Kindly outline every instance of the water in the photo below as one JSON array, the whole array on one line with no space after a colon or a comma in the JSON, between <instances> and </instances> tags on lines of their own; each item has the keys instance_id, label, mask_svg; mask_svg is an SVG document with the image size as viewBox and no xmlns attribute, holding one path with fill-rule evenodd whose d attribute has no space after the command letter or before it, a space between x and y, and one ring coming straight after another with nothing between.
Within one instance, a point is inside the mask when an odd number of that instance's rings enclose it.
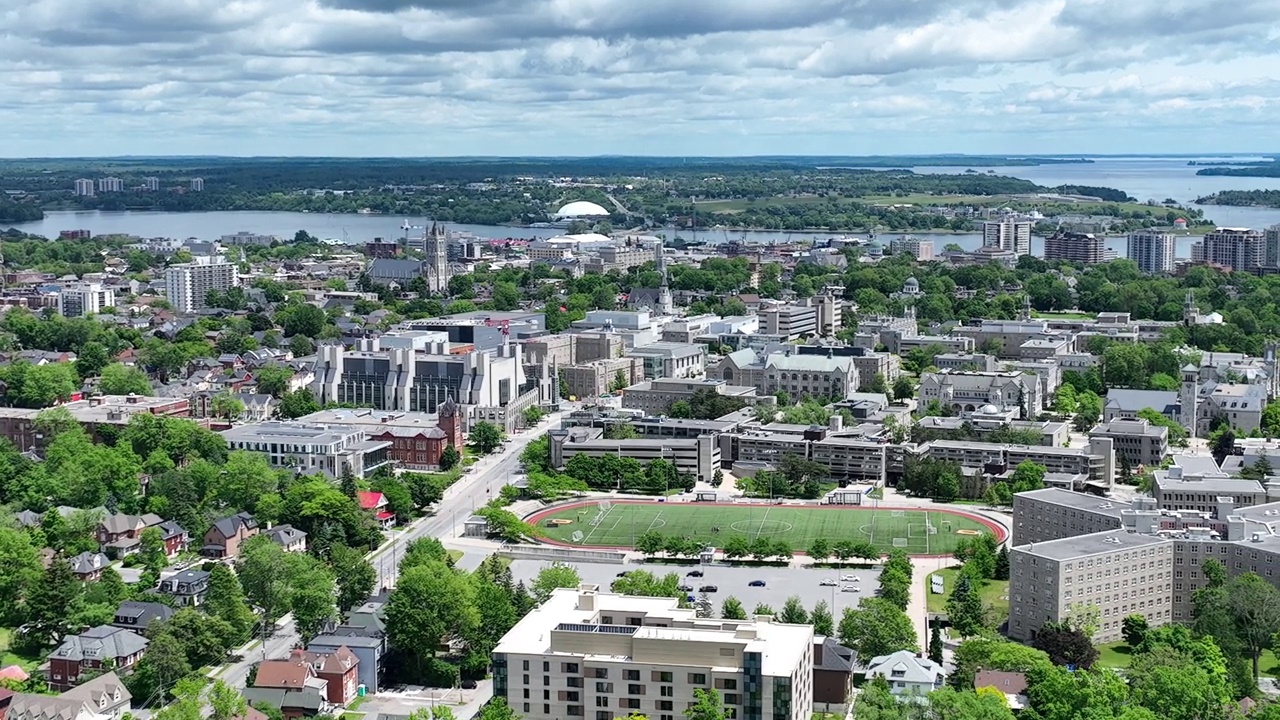
<instances>
[{"instance_id":1,"label":"water","mask_svg":"<svg viewBox=\"0 0 1280 720\"><path fill-rule=\"evenodd\" d=\"M146 237L196 238L207 241L240 231L291 238L300 228L317 237L362 243L378 237L390 240L401 236L402 216L243 211L194 213L69 211L47 213L43 220L15 225L18 230L53 238L62 230L86 228L96 234L120 233ZM1026 179L1044 186L1072 184L1120 188L1141 201L1171 198L1184 203L1221 190L1280 189L1280 178L1196 176L1199 167L1186 165L1191 158L1097 158L1094 163L1015 167L973 168L977 170ZM1280 209L1244 207L1200 206L1207 218L1222 226L1265 228L1280 223ZM840 233L708 230L699 232L697 238L713 243L736 239L762 243L840 237ZM553 228L528 228L456 224L449 229L491 239L532 239L550 237L563 231ZM921 234L915 236L934 241L939 252L946 243L955 243L968 250L981 245L980 234ZM917 173L963 173L963 167L916 167ZM1187 257L1195 237L1178 239L1177 255ZM1124 238L1111 238L1107 244L1123 257L1126 251ZM1032 238L1032 252L1037 255L1043 251L1043 239ZM412 226L429 224L429 218L406 218ZM668 228L663 231L668 238L691 235ZM898 234L884 234L878 239L885 243Z\"/></svg>"}]
</instances>

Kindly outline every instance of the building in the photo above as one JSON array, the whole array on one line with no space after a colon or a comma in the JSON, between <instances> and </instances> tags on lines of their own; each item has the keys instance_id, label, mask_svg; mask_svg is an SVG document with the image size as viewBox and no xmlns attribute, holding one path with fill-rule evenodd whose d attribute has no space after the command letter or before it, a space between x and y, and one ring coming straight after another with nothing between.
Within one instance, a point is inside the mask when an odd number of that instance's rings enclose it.
<instances>
[{"instance_id":1,"label":"building","mask_svg":"<svg viewBox=\"0 0 1280 720\"><path fill-rule=\"evenodd\" d=\"M1106 247L1105 236L1086 233L1059 231L1045 238L1044 259L1048 262L1063 261L1086 264L1099 264L1109 259Z\"/></svg>"},{"instance_id":2,"label":"building","mask_svg":"<svg viewBox=\"0 0 1280 720\"><path fill-rule=\"evenodd\" d=\"M715 435L706 434L690 438L605 439L597 428L575 427L548 431L552 466L562 469L574 455L583 454L593 457L612 455L630 457L644 465L654 460L662 459L675 465L678 473L689 475L702 482L710 482L721 465L721 447Z\"/></svg>"},{"instance_id":3,"label":"building","mask_svg":"<svg viewBox=\"0 0 1280 720\"><path fill-rule=\"evenodd\" d=\"M393 283L404 286L423 275L424 264L420 261L411 259L382 258L378 257L371 262L367 271L370 278L375 282L386 285Z\"/></svg>"},{"instance_id":4,"label":"building","mask_svg":"<svg viewBox=\"0 0 1280 720\"><path fill-rule=\"evenodd\" d=\"M301 474L312 474L318 472L335 479L349 471L359 479L391 461L389 450L392 443L370 439L365 429L352 425L316 424L293 421L270 421L234 427L221 433L230 449L263 453L272 467L289 469Z\"/></svg>"},{"instance_id":5,"label":"building","mask_svg":"<svg viewBox=\"0 0 1280 720\"><path fill-rule=\"evenodd\" d=\"M660 378L638 383L623 390L622 407L640 410L650 415L666 415L673 403L680 401L688 401L700 390L709 390L719 394L739 398L746 404L755 404L758 400L755 387L735 386L720 380L708 380L673 378Z\"/></svg>"},{"instance_id":6,"label":"building","mask_svg":"<svg viewBox=\"0 0 1280 720\"><path fill-rule=\"evenodd\" d=\"M99 439L97 430L104 425L116 430L126 425L133 416L144 413L174 417L187 417L189 413L189 399L183 398L132 396L96 396L64 403L59 406L69 412L87 432ZM35 419L42 410L19 408L0 408L0 435L10 441L22 452L43 448L48 439L35 427Z\"/></svg>"},{"instance_id":7,"label":"building","mask_svg":"<svg viewBox=\"0 0 1280 720\"><path fill-rule=\"evenodd\" d=\"M167 620L175 613L174 609L162 603L152 602L123 601L117 609L111 626L133 631L139 634L144 634L148 627L154 622Z\"/></svg>"},{"instance_id":8,"label":"building","mask_svg":"<svg viewBox=\"0 0 1280 720\"><path fill-rule=\"evenodd\" d=\"M390 443L387 452L391 460L403 468L415 470L439 470L440 458L447 446L462 452L464 432L462 415L457 403L449 399L437 407L434 415L423 412L381 411L363 408L323 410L298 418L298 422L325 425L347 425L364 429L370 440Z\"/></svg>"},{"instance_id":9,"label":"building","mask_svg":"<svg viewBox=\"0 0 1280 720\"><path fill-rule=\"evenodd\" d=\"M1013 547L1010 553L1010 612L1007 635L1015 640L1030 641L1045 622L1060 622L1067 619L1079 608L1094 606L1101 612L1093 641L1103 643L1121 640L1123 618L1141 614L1153 628L1171 621L1174 559L1173 544L1163 537L1119 531L1107 531Z\"/></svg>"},{"instance_id":10,"label":"building","mask_svg":"<svg viewBox=\"0 0 1280 720\"><path fill-rule=\"evenodd\" d=\"M601 247L596 251L596 255L586 260L584 267L585 272L593 272L604 274L614 270L624 273L630 268L642 266L647 262L655 260L655 253L652 244L647 244L638 239L628 238L621 244Z\"/></svg>"},{"instance_id":11,"label":"building","mask_svg":"<svg viewBox=\"0 0 1280 720\"><path fill-rule=\"evenodd\" d=\"M1264 261L1265 267L1272 268L1280 268L1280 223L1264 229L1264 240L1265 246Z\"/></svg>"},{"instance_id":12,"label":"building","mask_svg":"<svg viewBox=\"0 0 1280 720\"><path fill-rule=\"evenodd\" d=\"M386 641L379 631L372 631L379 636L346 634L355 630L345 630L340 626L337 631L345 634L317 636L307 646L307 650L314 653L331 654L339 653L344 648L358 658L357 671L358 685L364 685L367 693L377 693L381 686L381 661L386 652Z\"/></svg>"},{"instance_id":13,"label":"building","mask_svg":"<svg viewBox=\"0 0 1280 720\"><path fill-rule=\"evenodd\" d=\"M250 246L269 247L280 240L276 236L250 233L246 231L238 231L238 232L221 236L217 241L225 246Z\"/></svg>"},{"instance_id":14,"label":"building","mask_svg":"<svg viewBox=\"0 0 1280 720\"><path fill-rule=\"evenodd\" d=\"M1263 266L1266 259L1266 243L1264 233L1247 228L1231 228L1221 227L1205 234L1202 240L1192 245L1192 260L1220 265L1236 271L1250 271Z\"/></svg>"},{"instance_id":15,"label":"building","mask_svg":"<svg viewBox=\"0 0 1280 720\"><path fill-rule=\"evenodd\" d=\"M97 186L98 192L122 192L124 189L124 183L122 179L115 177L100 178L97 182Z\"/></svg>"},{"instance_id":16,"label":"building","mask_svg":"<svg viewBox=\"0 0 1280 720\"><path fill-rule=\"evenodd\" d=\"M448 252L448 241L444 226L433 222L431 226L424 234L422 241L423 258L422 267L422 274L426 282L427 290L432 293L441 294L447 292L448 282L451 275L447 258Z\"/></svg>"},{"instance_id":17,"label":"building","mask_svg":"<svg viewBox=\"0 0 1280 720\"><path fill-rule=\"evenodd\" d=\"M644 379L700 377L705 374L707 349L705 345L692 343L670 342L658 342L634 348L626 353L626 357L636 358L641 361Z\"/></svg>"},{"instance_id":18,"label":"building","mask_svg":"<svg viewBox=\"0 0 1280 720\"><path fill-rule=\"evenodd\" d=\"M385 531L395 525L397 515L389 509L389 502L381 492L357 491L356 499L360 509L368 513Z\"/></svg>"},{"instance_id":19,"label":"building","mask_svg":"<svg viewBox=\"0 0 1280 720\"><path fill-rule=\"evenodd\" d=\"M1009 414L1011 419L1028 419L1037 417L1043 410L1043 399L1038 381L1020 371L995 372L946 371L922 374L917 391L920 406L924 407L935 401L961 418L980 413L985 415Z\"/></svg>"},{"instance_id":20,"label":"building","mask_svg":"<svg viewBox=\"0 0 1280 720\"><path fill-rule=\"evenodd\" d=\"M1178 391L1138 390L1113 388L1108 391L1104 400L1103 421L1107 423L1119 419L1133 419L1137 417L1137 413L1145 409L1151 409L1164 416L1177 422L1181 421L1181 405Z\"/></svg>"},{"instance_id":21,"label":"building","mask_svg":"<svg viewBox=\"0 0 1280 720\"><path fill-rule=\"evenodd\" d=\"M166 297L176 312L189 313L208 307L207 298L211 291L224 293L239 284L236 266L227 262L224 256L199 256L191 263L172 265L165 270Z\"/></svg>"},{"instance_id":22,"label":"building","mask_svg":"<svg viewBox=\"0 0 1280 720\"><path fill-rule=\"evenodd\" d=\"M784 304L776 304L761 308L759 314L761 331L766 334L779 335L787 341L811 337L819 335L818 313L819 308L815 306Z\"/></svg>"},{"instance_id":23,"label":"building","mask_svg":"<svg viewBox=\"0 0 1280 720\"><path fill-rule=\"evenodd\" d=\"M1008 218L1002 220L983 222L983 248L996 248L1020 256L1030 254L1030 242L1033 225L1032 221Z\"/></svg>"},{"instance_id":24,"label":"building","mask_svg":"<svg viewBox=\"0 0 1280 720\"><path fill-rule=\"evenodd\" d=\"M81 675L91 671L109 669L118 673L129 674L145 652L149 641L138 633L109 625L103 625L89 629L78 635L69 635L63 638L62 643L50 654L48 662L47 681L51 689L64 691L79 684Z\"/></svg>"},{"instance_id":25,"label":"building","mask_svg":"<svg viewBox=\"0 0 1280 720\"><path fill-rule=\"evenodd\" d=\"M1049 474L1058 474L1064 477L1063 484L1070 485L1069 489L1087 489L1094 492L1109 492L1114 484L1115 476L1114 446L1110 438L1090 438L1086 447L1052 447L1037 445L1022 445L967 441L936 440L917 446L916 451L920 456L959 464L963 468L971 468L985 473L999 475L1012 470L1026 460L1045 466Z\"/></svg>"},{"instance_id":26,"label":"building","mask_svg":"<svg viewBox=\"0 0 1280 720\"><path fill-rule=\"evenodd\" d=\"M307 533L288 524L271 526L269 522L267 529L262 532L287 552L305 552L307 547Z\"/></svg>"},{"instance_id":27,"label":"building","mask_svg":"<svg viewBox=\"0 0 1280 720\"><path fill-rule=\"evenodd\" d=\"M1169 451L1168 427L1152 425L1145 419L1118 419L1098 425L1089 432L1090 437L1105 437L1113 440L1118 460L1122 455L1126 460L1130 468L1136 469L1140 466L1151 468L1160 466Z\"/></svg>"},{"instance_id":28,"label":"building","mask_svg":"<svg viewBox=\"0 0 1280 720\"><path fill-rule=\"evenodd\" d=\"M115 307L115 291L98 283L77 283L63 286L58 293L58 313L64 317L82 317L92 314L99 314L104 308Z\"/></svg>"},{"instance_id":29,"label":"building","mask_svg":"<svg viewBox=\"0 0 1280 720\"><path fill-rule=\"evenodd\" d=\"M259 523L249 512L242 512L235 515L224 517L214 522L204 536L204 543L200 551L201 556L216 559L237 559L241 544L259 533Z\"/></svg>"},{"instance_id":30,"label":"building","mask_svg":"<svg viewBox=\"0 0 1280 720\"><path fill-rule=\"evenodd\" d=\"M941 688L945 677L942 666L925 657L921 654L908 651L899 651L889 655L872 658L867 664L866 676L867 680L882 678L888 683L891 693L901 701L918 702L926 702L928 693Z\"/></svg>"},{"instance_id":31,"label":"building","mask_svg":"<svg viewBox=\"0 0 1280 720\"><path fill-rule=\"evenodd\" d=\"M202 605L208 590L210 575L209 571L197 570L185 570L161 579L157 591L173 598L176 605L180 607L193 607Z\"/></svg>"},{"instance_id":32,"label":"building","mask_svg":"<svg viewBox=\"0 0 1280 720\"><path fill-rule=\"evenodd\" d=\"M145 177L141 188L146 191L153 192L159 191L160 187L160 179L157 177Z\"/></svg>"},{"instance_id":33,"label":"building","mask_svg":"<svg viewBox=\"0 0 1280 720\"><path fill-rule=\"evenodd\" d=\"M846 707L852 693L854 669L856 660L854 652L849 648L839 644L835 638L816 636L814 640L814 687L813 698L815 705L815 710L820 708L825 712L834 712Z\"/></svg>"},{"instance_id":34,"label":"building","mask_svg":"<svg viewBox=\"0 0 1280 720\"><path fill-rule=\"evenodd\" d=\"M644 380L644 372L641 360L635 357L621 357L623 358L602 359L580 364L559 366L555 368L560 396L566 398L593 398L613 392L621 381L621 387L629 387Z\"/></svg>"},{"instance_id":35,"label":"building","mask_svg":"<svg viewBox=\"0 0 1280 720\"><path fill-rule=\"evenodd\" d=\"M334 653L320 653L295 649L290 657L299 659L312 667L315 677L326 683L325 698L331 705L345 706L355 700L358 695L358 681L359 659L349 648L342 646Z\"/></svg>"},{"instance_id":36,"label":"building","mask_svg":"<svg viewBox=\"0 0 1280 720\"><path fill-rule=\"evenodd\" d=\"M67 559L72 569L73 574L82 582L92 582L100 579L104 569L110 566L110 560L104 553L86 551Z\"/></svg>"},{"instance_id":37,"label":"building","mask_svg":"<svg viewBox=\"0 0 1280 720\"><path fill-rule=\"evenodd\" d=\"M204 179L199 177L190 179L189 184L189 190L195 192L200 192L204 190Z\"/></svg>"},{"instance_id":38,"label":"building","mask_svg":"<svg viewBox=\"0 0 1280 720\"><path fill-rule=\"evenodd\" d=\"M1121 529L1121 512L1131 509L1130 504L1089 494L1053 488L1016 493L1013 499L1013 521L1009 543L1010 547Z\"/></svg>"},{"instance_id":39,"label":"building","mask_svg":"<svg viewBox=\"0 0 1280 720\"><path fill-rule=\"evenodd\" d=\"M1185 456L1176 456L1174 465L1165 470L1153 472L1151 494L1158 509L1172 511L1188 511L1200 513L1217 513L1226 503L1232 510L1266 504L1269 500L1267 491L1258 481L1232 477L1213 468L1196 468L1195 464L1187 461L1193 459ZM1186 463L1185 467L1178 462Z\"/></svg>"},{"instance_id":40,"label":"building","mask_svg":"<svg viewBox=\"0 0 1280 720\"><path fill-rule=\"evenodd\" d=\"M559 720L570 717L586 717L592 710L598 720L626 717L629 713L642 713L657 720L671 720L682 715L699 687L720 692L727 711L737 718L773 718L777 720L809 720L813 711L813 634L811 626L782 624L765 615L746 621L698 619L694 610L678 608L675 598L619 596L586 584L576 589L559 589L504 636L492 653L494 692L526 720Z\"/></svg>"},{"instance_id":41,"label":"building","mask_svg":"<svg viewBox=\"0 0 1280 720\"><path fill-rule=\"evenodd\" d=\"M1127 238L1127 258L1136 262L1141 271L1154 274L1169 273L1173 272L1175 259L1176 243L1175 236L1168 232L1155 229L1147 229L1130 233Z\"/></svg>"},{"instance_id":42,"label":"building","mask_svg":"<svg viewBox=\"0 0 1280 720\"><path fill-rule=\"evenodd\" d=\"M935 246L933 242L910 236L891 239L889 249L891 255L909 254L918 262L928 262L935 260Z\"/></svg>"},{"instance_id":43,"label":"building","mask_svg":"<svg viewBox=\"0 0 1280 720\"><path fill-rule=\"evenodd\" d=\"M95 197L95 184L93 180L81 178L74 181L74 195L80 197Z\"/></svg>"},{"instance_id":44,"label":"building","mask_svg":"<svg viewBox=\"0 0 1280 720\"><path fill-rule=\"evenodd\" d=\"M96 537L103 552L115 558L122 558L141 551L141 535L147 530L154 527L158 530L165 545L166 556L171 559L187 548L189 540L187 531L173 521L166 521L154 514L145 514L140 516L116 513L110 513L105 515L96 530Z\"/></svg>"},{"instance_id":45,"label":"building","mask_svg":"<svg viewBox=\"0 0 1280 720\"><path fill-rule=\"evenodd\" d=\"M0 716L5 720L120 720L130 711L132 695L116 672L107 672L56 696L26 693L15 693L4 702L0 701Z\"/></svg>"}]
</instances>

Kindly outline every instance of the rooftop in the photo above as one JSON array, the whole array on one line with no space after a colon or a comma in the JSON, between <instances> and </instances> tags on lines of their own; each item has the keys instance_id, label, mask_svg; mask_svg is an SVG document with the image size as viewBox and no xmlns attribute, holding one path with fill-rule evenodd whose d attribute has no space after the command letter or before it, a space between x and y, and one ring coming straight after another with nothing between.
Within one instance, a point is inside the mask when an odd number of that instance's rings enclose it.
<instances>
[{"instance_id":1,"label":"rooftop","mask_svg":"<svg viewBox=\"0 0 1280 720\"><path fill-rule=\"evenodd\" d=\"M1118 552L1167 543L1167 539L1159 536L1133 533L1117 530L1113 530L1019 546L1014 550L1053 560L1069 560L1080 557L1096 555L1107 552Z\"/></svg>"},{"instance_id":2,"label":"rooftop","mask_svg":"<svg viewBox=\"0 0 1280 720\"><path fill-rule=\"evenodd\" d=\"M1074 492L1058 488L1045 488L1015 494L1015 500L1021 498L1060 505L1067 507L1120 517L1121 510L1131 509L1131 504L1124 502L1105 498L1085 493Z\"/></svg>"}]
</instances>

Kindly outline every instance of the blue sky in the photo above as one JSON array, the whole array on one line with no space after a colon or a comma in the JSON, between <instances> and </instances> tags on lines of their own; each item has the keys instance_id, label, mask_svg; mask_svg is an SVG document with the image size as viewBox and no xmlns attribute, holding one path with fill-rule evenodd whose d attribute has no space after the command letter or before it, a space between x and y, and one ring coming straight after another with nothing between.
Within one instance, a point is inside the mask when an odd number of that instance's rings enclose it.
<instances>
[{"instance_id":1,"label":"blue sky","mask_svg":"<svg viewBox=\"0 0 1280 720\"><path fill-rule=\"evenodd\" d=\"M0 156L155 154L288 155L726 155L783 154L1221 152L1280 151L1280 75L1275 55L1280 28L1274 0L499 0L0 0Z\"/></svg>"}]
</instances>

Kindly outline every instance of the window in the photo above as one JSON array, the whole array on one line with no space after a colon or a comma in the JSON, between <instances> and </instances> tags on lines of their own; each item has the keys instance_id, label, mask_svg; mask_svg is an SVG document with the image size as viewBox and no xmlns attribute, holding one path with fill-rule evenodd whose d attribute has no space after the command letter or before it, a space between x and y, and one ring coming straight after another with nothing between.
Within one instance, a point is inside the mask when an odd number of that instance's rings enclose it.
<instances>
[{"instance_id":1,"label":"window","mask_svg":"<svg viewBox=\"0 0 1280 720\"><path fill-rule=\"evenodd\" d=\"M566 708L567 715L572 716L583 716L583 706L579 705L568 705Z\"/></svg>"},{"instance_id":2,"label":"window","mask_svg":"<svg viewBox=\"0 0 1280 720\"><path fill-rule=\"evenodd\" d=\"M549 672L550 670L550 662L548 661L544 661L543 664L543 671L545 672Z\"/></svg>"},{"instance_id":3,"label":"window","mask_svg":"<svg viewBox=\"0 0 1280 720\"><path fill-rule=\"evenodd\" d=\"M544 706L543 714L549 715L551 711L550 710L550 705L548 704L544 704L543 708Z\"/></svg>"},{"instance_id":4,"label":"window","mask_svg":"<svg viewBox=\"0 0 1280 720\"><path fill-rule=\"evenodd\" d=\"M628 687L628 694L633 695L641 695L645 694L645 686L637 684L629 684Z\"/></svg>"},{"instance_id":5,"label":"window","mask_svg":"<svg viewBox=\"0 0 1280 720\"><path fill-rule=\"evenodd\" d=\"M544 689L543 694L543 699L545 700L549 700L550 698L550 691Z\"/></svg>"},{"instance_id":6,"label":"window","mask_svg":"<svg viewBox=\"0 0 1280 720\"><path fill-rule=\"evenodd\" d=\"M673 701L664 701L660 700L655 702L655 706L657 710L664 711L662 710L669 711L673 710Z\"/></svg>"},{"instance_id":7,"label":"window","mask_svg":"<svg viewBox=\"0 0 1280 720\"><path fill-rule=\"evenodd\" d=\"M605 711L597 711L595 716L596 720L612 720L612 713Z\"/></svg>"},{"instance_id":8,"label":"window","mask_svg":"<svg viewBox=\"0 0 1280 720\"><path fill-rule=\"evenodd\" d=\"M566 680L566 687L580 688L584 687L584 682L582 678L578 677L567 677Z\"/></svg>"},{"instance_id":9,"label":"window","mask_svg":"<svg viewBox=\"0 0 1280 720\"><path fill-rule=\"evenodd\" d=\"M523 689L523 699L527 699L526 700L530 698L530 692L528 688L524 688L526 689Z\"/></svg>"},{"instance_id":10,"label":"window","mask_svg":"<svg viewBox=\"0 0 1280 720\"><path fill-rule=\"evenodd\" d=\"M624 670L624 679L630 681L638 681L640 678L640 674L639 670Z\"/></svg>"},{"instance_id":11,"label":"window","mask_svg":"<svg viewBox=\"0 0 1280 720\"><path fill-rule=\"evenodd\" d=\"M543 685L545 686L549 686L550 684L550 676L546 675L544 675L543 680Z\"/></svg>"},{"instance_id":12,"label":"window","mask_svg":"<svg viewBox=\"0 0 1280 720\"><path fill-rule=\"evenodd\" d=\"M619 701L621 707L628 709L640 709L641 705L640 704L641 701L637 698L620 698Z\"/></svg>"},{"instance_id":13,"label":"window","mask_svg":"<svg viewBox=\"0 0 1280 720\"><path fill-rule=\"evenodd\" d=\"M602 615L600 619L600 623L606 625L613 625L613 616L606 616Z\"/></svg>"},{"instance_id":14,"label":"window","mask_svg":"<svg viewBox=\"0 0 1280 720\"><path fill-rule=\"evenodd\" d=\"M706 685L706 675L702 673L689 673L688 678L688 684L695 685Z\"/></svg>"},{"instance_id":15,"label":"window","mask_svg":"<svg viewBox=\"0 0 1280 720\"><path fill-rule=\"evenodd\" d=\"M657 671L653 671L651 679L655 682L670 683L672 682L672 672Z\"/></svg>"},{"instance_id":16,"label":"window","mask_svg":"<svg viewBox=\"0 0 1280 720\"><path fill-rule=\"evenodd\" d=\"M522 662L522 669L527 672L530 668L530 663L527 659Z\"/></svg>"},{"instance_id":17,"label":"window","mask_svg":"<svg viewBox=\"0 0 1280 720\"><path fill-rule=\"evenodd\" d=\"M530 677L527 673L522 675L522 680L523 684L528 685L530 682Z\"/></svg>"},{"instance_id":18,"label":"window","mask_svg":"<svg viewBox=\"0 0 1280 720\"><path fill-rule=\"evenodd\" d=\"M613 684L606 682L598 682L595 684L596 692L601 693L613 693Z\"/></svg>"},{"instance_id":19,"label":"window","mask_svg":"<svg viewBox=\"0 0 1280 720\"><path fill-rule=\"evenodd\" d=\"M562 672L568 674L579 674L579 665L576 663L562 663Z\"/></svg>"},{"instance_id":20,"label":"window","mask_svg":"<svg viewBox=\"0 0 1280 720\"><path fill-rule=\"evenodd\" d=\"M739 694L735 693L726 693L724 696L724 701L726 705L736 705L740 704L740 698Z\"/></svg>"},{"instance_id":21,"label":"window","mask_svg":"<svg viewBox=\"0 0 1280 720\"><path fill-rule=\"evenodd\" d=\"M530 703L525 702L527 703L523 703L523 712L527 714L528 713L530 712Z\"/></svg>"},{"instance_id":22,"label":"window","mask_svg":"<svg viewBox=\"0 0 1280 720\"><path fill-rule=\"evenodd\" d=\"M661 696L668 697L673 697L674 689L672 686L661 686L660 691Z\"/></svg>"},{"instance_id":23,"label":"window","mask_svg":"<svg viewBox=\"0 0 1280 720\"><path fill-rule=\"evenodd\" d=\"M595 668L593 677L600 679L604 679L608 678L608 670L605 668Z\"/></svg>"}]
</instances>

